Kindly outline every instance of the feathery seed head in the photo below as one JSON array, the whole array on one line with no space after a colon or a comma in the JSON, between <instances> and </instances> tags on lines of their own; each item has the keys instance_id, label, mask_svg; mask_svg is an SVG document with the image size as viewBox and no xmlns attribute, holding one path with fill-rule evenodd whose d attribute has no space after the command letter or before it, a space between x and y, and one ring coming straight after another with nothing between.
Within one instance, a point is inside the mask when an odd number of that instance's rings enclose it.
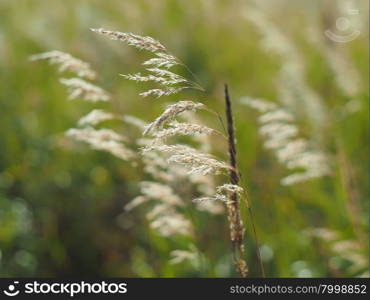
<instances>
[{"instance_id":1,"label":"feathery seed head","mask_svg":"<svg viewBox=\"0 0 370 300\"><path fill-rule=\"evenodd\" d=\"M269 101L247 97L244 97L240 99L240 102L253 108L259 111L260 112L266 112L277 109L277 105Z\"/></svg>"},{"instance_id":2,"label":"feathery seed head","mask_svg":"<svg viewBox=\"0 0 370 300\"><path fill-rule=\"evenodd\" d=\"M244 190L243 188L237 185L231 184L224 184L216 187L216 192L214 195L210 196L193 199L193 202L199 203L206 202L219 201L223 202L227 205L231 204L233 202L229 200L229 196L225 194L230 193L234 193L241 194L245 191Z\"/></svg>"},{"instance_id":3,"label":"feathery seed head","mask_svg":"<svg viewBox=\"0 0 370 300\"><path fill-rule=\"evenodd\" d=\"M306 140L302 139L295 139L284 144L281 148L277 150L276 154L280 162L287 162L294 159L298 156L305 152L308 146L308 144Z\"/></svg>"},{"instance_id":4,"label":"feathery seed head","mask_svg":"<svg viewBox=\"0 0 370 300\"><path fill-rule=\"evenodd\" d=\"M242 194L244 191L245 190L241 187L237 185L231 184L224 184L224 185L216 187L216 192L220 194L223 193L227 192L234 193Z\"/></svg>"},{"instance_id":5,"label":"feathery seed head","mask_svg":"<svg viewBox=\"0 0 370 300\"><path fill-rule=\"evenodd\" d=\"M319 171L308 170L304 172L299 172L291 174L281 179L280 183L284 186L292 185L312 179L324 176L324 175L328 175L328 173L323 173Z\"/></svg>"},{"instance_id":6,"label":"feathery seed head","mask_svg":"<svg viewBox=\"0 0 370 300\"><path fill-rule=\"evenodd\" d=\"M143 97L147 97L151 95L157 96L157 98L164 96L169 96L167 95L175 94L187 88L188 87L177 87L179 88L167 87L169 88L157 89L151 89L145 92L140 93L139 95Z\"/></svg>"},{"instance_id":7,"label":"feathery seed head","mask_svg":"<svg viewBox=\"0 0 370 300\"><path fill-rule=\"evenodd\" d=\"M274 123L269 123L264 125L259 129L259 133L262 135L277 136L281 135L285 136L288 135L293 136L297 134L298 132L298 128L294 125L287 124L278 122L272 122Z\"/></svg>"},{"instance_id":8,"label":"feathery seed head","mask_svg":"<svg viewBox=\"0 0 370 300\"><path fill-rule=\"evenodd\" d=\"M170 71L158 68L149 68L146 70L158 76L160 76L171 79L173 83L174 84L188 81L183 77Z\"/></svg>"},{"instance_id":9,"label":"feathery seed head","mask_svg":"<svg viewBox=\"0 0 370 300\"><path fill-rule=\"evenodd\" d=\"M286 121L284 122L294 121L294 117L289 113L285 110L281 109L276 109L278 110L271 111L264 114L259 117L259 121L262 123L274 122L279 121Z\"/></svg>"},{"instance_id":10,"label":"feathery seed head","mask_svg":"<svg viewBox=\"0 0 370 300\"><path fill-rule=\"evenodd\" d=\"M175 235L180 235L191 236L193 232L193 228L191 222L182 215L178 213L174 212L167 215L162 215L152 222L150 224L151 227L159 231L162 236L169 237Z\"/></svg>"},{"instance_id":11,"label":"feathery seed head","mask_svg":"<svg viewBox=\"0 0 370 300\"><path fill-rule=\"evenodd\" d=\"M142 36L131 33L127 33L123 32L106 30L102 28L96 29L91 28L92 31L100 34L105 35L114 40L118 40L126 43L131 46L135 47L141 50L146 50L152 52L166 52L166 48L158 41L148 36Z\"/></svg>"},{"instance_id":12,"label":"feathery seed head","mask_svg":"<svg viewBox=\"0 0 370 300\"><path fill-rule=\"evenodd\" d=\"M285 177L281 181L281 185L289 185L330 174L331 172L328 163L328 159L324 154L317 150L311 150L306 139L296 138L298 133L298 129L296 125L289 123L294 120L293 116L283 109L274 104L274 108L270 107L268 101L263 100L263 105L261 106L260 100L257 100L257 105L250 105L251 99L245 103L264 113L259 118L261 123L263 124L259 130L260 134L267 136L267 141L263 144L267 148L275 149L278 160L282 163L289 169L304 169L300 172L296 172Z\"/></svg>"},{"instance_id":13,"label":"feathery seed head","mask_svg":"<svg viewBox=\"0 0 370 300\"><path fill-rule=\"evenodd\" d=\"M175 194L172 188L166 185L155 182L145 181L144 181L140 183L141 189L141 193L147 197L149 198L156 199L160 200L162 202L172 206L183 206L183 202L178 195Z\"/></svg>"},{"instance_id":14,"label":"feathery seed head","mask_svg":"<svg viewBox=\"0 0 370 300\"><path fill-rule=\"evenodd\" d=\"M213 174L216 175L223 173L231 169L231 167L226 163L218 160L214 158L207 154L194 152L189 152L191 153L175 154L169 157L168 163L177 163L184 166L189 169L188 173L190 174L195 173L199 173L203 175Z\"/></svg>"},{"instance_id":15,"label":"feathery seed head","mask_svg":"<svg viewBox=\"0 0 370 300\"><path fill-rule=\"evenodd\" d=\"M30 61L41 60L48 60L52 64L59 64L59 72L67 71L72 72L76 74L80 77L91 79L96 79L96 72L92 70L89 64L85 62L70 55L70 54L59 51L53 50L55 51L46 52L30 56Z\"/></svg>"},{"instance_id":16,"label":"feathery seed head","mask_svg":"<svg viewBox=\"0 0 370 300\"><path fill-rule=\"evenodd\" d=\"M188 174L199 173L203 175L214 174L220 174L231 169L231 167L226 163L215 159L212 155L198 152L196 149L187 146L181 145L167 145L160 144L156 145L152 145L143 149L142 151L150 151L154 150L163 152L171 154L167 161L169 163L176 163L182 165L188 169L189 169Z\"/></svg>"},{"instance_id":17,"label":"feathery seed head","mask_svg":"<svg viewBox=\"0 0 370 300\"><path fill-rule=\"evenodd\" d=\"M185 136L187 135L206 134L210 135L211 134L215 132L216 131L208 127L201 125L194 124L174 121L168 124L169 128L164 129L154 132L153 136L156 138L160 138L161 139L171 137L177 135L181 135Z\"/></svg>"},{"instance_id":18,"label":"feathery seed head","mask_svg":"<svg viewBox=\"0 0 370 300\"><path fill-rule=\"evenodd\" d=\"M146 69L149 71L155 74L153 75L148 75L144 76L140 73L132 74L121 74L119 75L129 80L135 81L138 82L144 82L151 81L159 83L164 86L175 85L182 82L188 81L184 78L171 72L165 70L157 69ZM168 72L172 74L172 75L166 73L164 72Z\"/></svg>"},{"instance_id":19,"label":"feathery seed head","mask_svg":"<svg viewBox=\"0 0 370 300\"><path fill-rule=\"evenodd\" d=\"M225 202L225 204L228 200L226 196L222 194L216 194L212 196L201 197L193 199L193 202L198 203L209 202L214 201L218 201Z\"/></svg>"},{"instance_id":20,"label":"feathery seed head","mask_svg":"<svg viewBox=\"0 0 370 300\"><path fill-rule=\"evenodd\" d=\"M68 99L74 99L81 98L87 101L96 102L100 101L107 102L110 98L109 94L101 88L86 81L79 78L72 78L68 79L62 78L61 77L60 82L68 88L70 94Z\"/></svg>"},{"instance_id":21,"label":"feathery seed head","mask_svg":"<svg viewBox=\"0 0 370 300\"><path fill-rule=\"evenodd\" d=\"M189 146L185 145L178 144L174 145L156 144L150 144L152 145L142 148L142 152L155 151L167 153L172 154L180 154L190 152L196 152L197 150Z\"/></svg>"},{"instance_id":22,"label":"feathery seed head","mask_svg":"<svg viewBox=\"0 0 370 300\"><path fill-rule=\"evenodd\" d=\"M189 101L180 101L176 103L168 106L162 114L162 115L157 118L156 120L148 125L147 126L143 133L145 135L151 134L157 130L163 127L163 125L173 119L180 114L186 111L194 111L198 109L201 109L205 108L205 105L201 103L197 102Z\"/></svg>"},{"instance_id":23,"label":"feathery seed head","mask_svg":"<svg viewBox=\"0 0 370 300\"><path fill-rule=\"evenodd\" d=\"M78 129L74 128L70 129L66 132L66 135L75 139L81 141L88 143L93 149L100 150L108 152L117 157L123 160L131 160L136 157L136 154L131 150L126 147L122 142L128 139L120 135L109 129L102 129L96 130L90 127L84 127L86 128Z\"/></svg>"},{"instance_id":24,"label":"feathery seed head","mask_svg":"<svg viewBox=\"0 0 370 300\"><path fill-rule=\"evenodd\" d=\"M170 264L177 264L182 263L182 262L187 260L191 262L195 262L196 261L198 257L197 253L193 252L194 251L180 250L172 250L170 254L172 257L170 261Z\"/></svg>"},{"instance_id":25,"label":"feathery seed head","mask_svg":"<svg viewBox=\"0 0 370 300\"><path fill-rule=\"evenodd\" d=\"M140 195L131 200L129 203L124 206L124 208L126 211L130 211L140 205L148 201L149 200L148 197L141 195Z\"/></svg>"},{"instance_id":26,"label":"feathery seed head","mask_svg":"<svg viewBox=\"0 0 370 300\"><path fill-rule=\"evenodd\" d=\"M72 128L67 131L67 136L75 137L76 138L80 140L89 139L95 139L101 141L109 141L113 140L118 142L127 141L127 138L121 135L110 129L103 128L98 130L95 129L91 127L84 127L86 128L78 129Z\"/></svg>"},{"instance_id":27,"label":"feathery seed head","mask_svg":"<svg viewBox=\"0 0 370 300\"><path fill-rule=\"evenodd\" d=\"M105 110L98 109L94 109L89 113L81 118L78 122L78 125L81 126L91 125L93 126L98 124L104 121L109 120L116 118L116 116L115 115L104 111Z\"/></svg>"},{"instance_id":28,"label":"feathery seed head","mask_svg":"<svg viewBox=\"0 0 370 300\"><path fill-rule=\"evenodd\" d=\"M180 64L177 58L171 55L164 53L163 53L160 52L155 54L159 57L153 58L152 58L144 62L143 65L148 66L153 66L157 68L159 68L163 67L167 69L169 69L174 66Z\"/></svg>"}]
</instances>

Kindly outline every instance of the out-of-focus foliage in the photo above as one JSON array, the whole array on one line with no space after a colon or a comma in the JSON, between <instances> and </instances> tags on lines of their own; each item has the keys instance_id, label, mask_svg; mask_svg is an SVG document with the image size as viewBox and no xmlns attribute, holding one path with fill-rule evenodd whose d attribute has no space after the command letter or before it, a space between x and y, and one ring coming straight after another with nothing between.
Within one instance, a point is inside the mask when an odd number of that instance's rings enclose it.
<instances>
[{"instance_id":1,"label":"out-of-focus foliage","mask_svg":"<svg viewBox=\"0 0 370 300\"><path fill-rule=\"evenodd\" d=\"M196 246L200 252L196 263L169 264L169 254L174 245L186 245L187 241L166 239L151 230L140 209L125 214L122 207L138 194L142 171L107 154L91 150L64 137L64 132L93 107L89 102L67 101L67 93L58 80L55 67L28 61L29 55L55 49L68 52L89 62L99 74L99 83L117 99L113 104L116 112L130 113L150 122L162 110L163 100L142 99L138 95L137 85L122 78L117 74L136 72L146 55L117 42L101 38L88 29L101 27L152 36L161 41L197 75L207 90L207 96L193 92L168 99L191 96L222 112L222 85L226 81L230 84L235 110L240 168L250 197L267 275L277 277L368 276L368 203L368 4L367 0L349 1L223 0L146 0L124 1L75 0L53 1L29 0L0 0L0 276L57 276L78 275L151 277L156 276L234 276L226 221L222 215L216 217L191 210L196 230ZM246 95L281 102L278 93L278 72L285 62L259 42L265 37L248 18L249 9L254 6L259 1L259 9L292 43L304 62L307 84L320 96L329 115L324 128L315 129L303 118L298 120L305 134L317 141L324 150L332 156L333 175L287 187L280 186L280 179L288 173L271 152L263 148L263 140L258 134L257 114L236 101ZM344 2L358 10L357 23L361 35L349 43L334 43L324 35L325 30L337 31L335 23L342 13L339 9ZM335 51L343 53L359 77L358 90L352 95L344 94L342 86L338 85L328 58ZM246 248L251 276L259 276L255 245L249 219L245 213L247 227ZM311 41L312 29L321 35L322 40ZM225 150L221 147L214 152L226 157ZM330 50L326 57L321 47L328 45ZM349 175L352 179L349 185L344 183Z\"/></svg>"}]
</instances>

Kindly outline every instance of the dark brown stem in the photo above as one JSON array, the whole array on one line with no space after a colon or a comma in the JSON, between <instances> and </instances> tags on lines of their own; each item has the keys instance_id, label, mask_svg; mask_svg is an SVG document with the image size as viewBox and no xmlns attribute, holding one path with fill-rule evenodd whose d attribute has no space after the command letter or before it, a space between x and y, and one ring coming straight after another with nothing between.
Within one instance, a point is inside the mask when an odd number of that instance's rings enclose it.
<instances>
[{"instance_id":1,"label":"dark brown stem","mask_svg":"<svg viewBox=\"0 0 370 300\"><path fill-rule=\"evenodd\" d=\"M248 269L244 258L245 254L244 247L244 226L240 214L240 206L238 196L236 192L230 194L230 202L227 206L228 215L228 219L230 227L230 236L233 248L233 251L236 268L241 277L246 277ZM240 178L238 173L236 153L235 136L233 117L230 97L227 84L225 86L225 93L226 115L227 121L228 143L229 158L231 167L230 172L229 170L230 183L237 186Z\"/></svg>"}]
</instances>

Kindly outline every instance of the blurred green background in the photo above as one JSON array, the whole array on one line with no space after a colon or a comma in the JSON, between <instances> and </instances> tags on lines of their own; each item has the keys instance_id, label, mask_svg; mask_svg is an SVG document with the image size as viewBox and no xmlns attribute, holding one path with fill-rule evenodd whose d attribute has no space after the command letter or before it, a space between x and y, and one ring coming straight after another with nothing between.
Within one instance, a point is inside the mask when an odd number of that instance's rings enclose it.
<instances>
[{"instance_id":1,"label":"blurred green background","mask_svg":"<svg viewBox=\"0 0 370 300\"><path fill-rule=\"evenodd\" d=\"M333 159L333 175L287 187L280 186L279 180L289 172L277 162L272 152L263 148L255 112L236 101L243 96L259 97L281 102L278 92L278 72L287 63L260 43L263 35L248 18L249 9L255 9L257 1L228 0L146 0L124 1L73 0L55 1L29 0L0 0L0 276L46 276L207 277L234 276L226 220L224 216L197 214L197 247L205 258L201 268L185 262L174 266L168 262L170 251L183 242L161 237L149 228L144 214L139 210L124 214L122 207L139 193L138 182L142 180L140 171L110 155L89 149L66 138L64 132L75 125L78 119L94 107L91 103L68 101L65 88L59 83L56 68L45 63L28 61L29 55L50 50L65 51L90 63L99 74L99 83L117 99L113 109L150 121L161 111L163 102L179 99L180 95L164 100L140 99L138 85L123 79L118 74L140 71L140 65L147 55L123 44L94 34L88 28L104 28L153 36L164 44L195 73L206 88L207 94L188 92L180 96L186 99L196 99L222 111L223 82L229 82L235 106L240 167L252 202L267 277L368 276L368 71L368 1L310 1L260 0L257 8L281 32L288 37L304 62L307 84L320 96L327 113L324 126L317 130L303 114L298 120L305 134L316 141ZM344 2L358 9L357 22L361 35L348 43L333 43L323 34L326 29L337 31L335 24ZM321 47L343 54L352 69L342 73L344 80L351 80L357 73L357 89L352 93L344 93ZM260 276L249 221L245 215L248 227L246 248L251 276ZM309 34L312 27L323 36L321 41L312 41ZM330 233L336 233L335 242L350 242L334 248ZM316 237L305 233L312 228L322 229ZM343 183L343 172L350 173L350 185ZM348 106L356 107L343 117L340 112ZM227 154L218 149L220 156Z\"/></svg>"}]
</instances>

